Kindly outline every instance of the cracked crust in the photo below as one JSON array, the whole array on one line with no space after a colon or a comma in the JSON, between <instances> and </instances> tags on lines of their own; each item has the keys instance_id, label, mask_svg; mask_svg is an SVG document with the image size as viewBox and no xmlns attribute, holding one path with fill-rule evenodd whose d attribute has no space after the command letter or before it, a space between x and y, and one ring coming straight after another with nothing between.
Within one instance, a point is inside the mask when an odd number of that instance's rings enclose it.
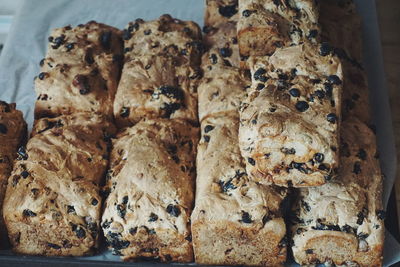
<instances>
[{"instance_id":1,"label":"cracked crust","mask_svg":"<svg viewBox=\"0 0 400 267\"><path fill-rule=\"evenodd\" d=\"M108 163L107 141L110 135L114 133L115 129L105 118L83 113L67 116L61 116L55 119L43 119L36 121L31 138L26 147L18 151L18 157L8 184L4 205L4 217L11 243L15 252L24 254L52 256L79 256L93 254L98 246L100 211L102 204L102 199L100 195L100 188Z\"/></svg>"}]
</instances>

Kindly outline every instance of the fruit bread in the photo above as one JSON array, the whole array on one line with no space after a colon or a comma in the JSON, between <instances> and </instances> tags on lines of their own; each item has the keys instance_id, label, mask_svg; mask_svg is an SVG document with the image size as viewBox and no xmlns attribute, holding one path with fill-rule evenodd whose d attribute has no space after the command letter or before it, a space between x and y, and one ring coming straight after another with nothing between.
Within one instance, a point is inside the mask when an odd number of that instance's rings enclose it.
<instances>
[{"instance_id":1,"label":"fruit bread","mask_svg":"<svg viewBox=\"0 0 400 267\"><path fill-rule=\"evenodd\" d=\"M77 113L73 115L65 115L53 119L45 118L36 121L31 137L26 147L21 147L18 151L18 156L12 173L9 179L3 210L10 241L16 253L51 256L80 256L94 253L98 246L98 241L100 233L100 216L102 204L100 189L108 164L108 153L110 137L115 133L114 126L109 123L104 116L98 116L86 113Z\"/></svg>"},{"instance_id":2,"label":"fruit bread","mask_svg":"<svg viewBox=\"0 0 400 267\"><path fill-rule=\"evenodd\" d=\"M353 1L349 0L319 0L321 17L320 15L320 22L322 30L321 39L326 42L325 46L339 56L341 60L343 68L344 85L343 86L347 90L343 90L342 111L343 119L350 117L356 117L366 123L371 123L371 113L369 103L369 99L367 79L365 72L360 64L362 51L361 20L356 12Z\"/></svg>"},{"instance_id":3,"label":"fruit bread","mask_svg":"<svg viewBox=\"0 0 400 267\"><path fill-rule=\"evenodd\" d=\"M246 160L248 174L256 181L264 183L291 187L318 186L334 178L338 164L339 125L341 114L342 69L339 59L331 54L325 54L322 46L316 46L308 44L278 49L271 57L255 58L250 58L252 81L251 91L241 107L241 121L239 133L239 142L242 154Z\"/></svg>"},{"instance_id":4,"label":"fruit bread","mask_svg":"<svg viewBox=\"0 0 400 267\"><path fill-rule=\"evenodd\" d=\"M301 189L293 212L293 252L295 260L302 265L322 263L351 266L381 266L384 237L384 221L385 213L382 209L382 177L377 156L374 132L359 120L352 118L342 123L341 162L338 180L319 187Z\"/></svg>"},{"instance_id":5,"label":"fruit bread","mask_svg":"<svg viewBox=\"0 0 400 267\"><path fill-rule=\"evenodd\" d=\"M226 265L280 266L286 259L286 227L282 217L281 208L286 191L283 187L279 189L271 186L262 185L252 180L246 173L244 161L240 154L237 137L239 120L237 111L232 111L228 113L211 116L204 119L201 126L202 136L198 149L197 160L197 171L196 204L191 218L192 222L192 233L196 264Z\"/></svg>"},{"instance_id":6,"label":"fruit bread","mask_svg":"<svg viewBox=\"0 0 400 267\"><path fill-rule=\"evenodd\" d=\"M71 114L77 112L92 112L107 115L110 119L113 115L113 103L120 75L123 56L123 45L120 31L112 27L92 21L73 28L69 26L53 30L50 37L46 58L42 59L40 63L41 69L39 74L35 79L35 88L37 95L35 110L35 118L50 117L55 117L62 114Z\"/></svg>"},{"instance_id":7,"label":"fruit bread","mask_svg":"<svg viewBox=\"0 0 400 267\"><path fill-rule=\"evenodd\" d=\"M0 247L3 248L7 239L6 229L4 224L2 212L3 202L7 186L7 182L13 167L13 162L17 155L17 149L26 142L27 126L24 120L22 112L16 109L16 104L9 104L3 101L0 101Z\"/></svg>"},{"instance_id":8,"label":"fruit bread","mask_svg":"<svg viewBox=\"0 0 400 267\"><path fill-rule=\"evenodd\" d=\"M198 128L193 126L182 120L156 119L158 120L144 120L118 134L117 138L113 142L113 149L111 153L110 168L107 177L105 192L109 194L106 200L104 213L102 217L102 228L108 244L114 254L121 256L123 260L138 260L149 259L167 262L173 261L180 262L193 262L193 256L190 226L190 216L194 202L195 154L198 137Z\"/></svg>"},{"instance_id":9,"label":"fruit bread","mask_svg":"<svg viewBox=\"0 0 400 267\"><path fill-rule=\"evenodd\" d=\"M202 75L200 69L200 63L203 47L200 28L193 22L174 19L168 15L163 15L157 20L145 22L139 19L134 22L129 23L123 33L125 48L125 63L123 67L121 81L118 88L114 105L114 113L118 127L132 126L143 118L159 118L186 119L192 121L197 121L197 84Z\"/></svg>"},{"instance_id":10,"label":"fruit bread","mask_svg":"<svg viewBox=\"0 0 400 267\"><path fill-rule=\"evenodd\" d=\"M237 30L240 55L244 57L253 56L261 56L270 55L278 48L308 42L317 43L320 31L318 21L318 9L314 0L299 0L295 1L273 0L241 0L239 3L239 17Z\"/></svg>"}]
</instances>

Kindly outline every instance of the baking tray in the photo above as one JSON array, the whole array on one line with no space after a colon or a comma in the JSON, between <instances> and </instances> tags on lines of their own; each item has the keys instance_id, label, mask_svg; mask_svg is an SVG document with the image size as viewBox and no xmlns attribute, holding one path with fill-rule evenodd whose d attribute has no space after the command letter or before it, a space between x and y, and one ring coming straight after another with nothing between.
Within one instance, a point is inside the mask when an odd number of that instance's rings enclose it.
<instances>
[{"instance_id":1,"label":"baking tray","mask_svg":"<svg viewBox=\"0 0 400 267\"><path fill-rule=\"evenodd\" d=\"M184 20L192 20L203 26L204 0L34 0L24 0L21 5L13 21L8 38L0 58L0 99L10 102L17 102L18 108L22 110L30 128L33 121L33 108L36 97L33 88L33 79L39 71L38 62L45 56L47 45L47 37L51 29L57 27L62 27L68 24L75 25L92 20L96 20L122 29L128 22L140 17L146 20L154 19L165 13ZM386 206L394 182L396 170L396 155L387 90L384 73L379 31L374 0L355 0L359 12L363 19L362 30L363 35L364 63L371 90L370 97L375 123L377 127L378 147L381 153L381 166L386 178L384 184L384 202ZM158 263L124 263L103 248L98 256L73 258L54 258L35 257L15 255L9 250L0 250L0 266L84 266L154 266ZM400 261L400 244L386 231L384 266L390 266ZM299 266L289 262L286 266ZM182 264L168 264L173 266Z\"/></svg>"}]
</instances>

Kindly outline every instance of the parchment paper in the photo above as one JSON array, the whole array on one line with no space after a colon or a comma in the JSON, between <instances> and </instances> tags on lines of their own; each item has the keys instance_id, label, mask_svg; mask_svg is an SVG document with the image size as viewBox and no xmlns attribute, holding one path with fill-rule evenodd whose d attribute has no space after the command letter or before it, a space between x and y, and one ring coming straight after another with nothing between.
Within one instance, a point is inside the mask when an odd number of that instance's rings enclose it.
<instances>
[{"instance_id":1,"label":"parchment paper","mask_svg":"<svg viewBox=\"0 0 400 267\"><path fill-rule=\"evenodd\" d=\"M47 45L47 37L51 29L57 27L62 27L68 24L75 25L89 21L94 20L120 28L124 27L128 22L140 17L146 20L155 19L163 14L168 13L175 17L185 20L192 20L203 26L204 0L24 0L21 5L15 17L6 43L0 59L0 99L10 102L16 102L19 109L24 112L28 124L32 126L34 102L36 98L33 88L33 80L39 71L39 61L45 56ZM378 145L381 157L381 167L385 176L384 187L384 202L386 206L394 182L396 170L396 155L391 120L390 109L383 67L381 47L374 0L356 0L359 11L363 19L364 53L364 65L367 72L371 93L371 104L377 129ZM389 266L400 261L400 244L386 231L384 265ZM96 260L119 261L119 258L105 252L99 256L79 258L83 260ZM10 251L4 251L0 254L10 255ZM290 263L286 266L298 266Z\"/></svg>"}]
</instances>

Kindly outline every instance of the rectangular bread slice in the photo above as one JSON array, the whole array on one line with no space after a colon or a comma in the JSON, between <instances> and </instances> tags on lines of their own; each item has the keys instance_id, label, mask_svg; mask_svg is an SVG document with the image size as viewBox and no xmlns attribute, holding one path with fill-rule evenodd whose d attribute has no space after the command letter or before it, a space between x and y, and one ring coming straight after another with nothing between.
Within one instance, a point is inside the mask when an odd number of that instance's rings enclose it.
<instances>
[{"instance_id":1,"label":"rectangular bread slice","mask_svg":"<svg viewBox=\"0 0 400 267\"><path fill-rule=\"evenodd\" d=\"M158 119L142 121L134 126L119 133L113 144L113 149L111 153L111 167L107 175L107 182L105 191L109 194L106 200L104 212L102 218L102 227L109 246L115 255L120 255L124 261L150 259L165 262L193 262L193 252L191 239L190 218L194 200L195 154L198 138L198 128L194 127L183 120L172 120Z\"/></svg>"},{"instance_id":2,"label":"rectangular bread slice","mask_svg":"<svg viewBox=\"0 0 400 267\"><path fill-rule=\"evenodd\" d=\"M121 71L123 51L121 32L112 27L92 21L73 28L69 26L53 30L49 39L49 44L46 58L40 61L41 69L39 74L35 79L35 89L37 96L35 108L35 118L50 117L55 117L62 114L71 114L77 112L92 112L105 115L112 119L113 113L113 103Z\"/></svg>"},{"instance_id":3,"label":"rectangular bread slice","mask_svg":"<svg viewBox=\"0 0 400 267\"><path fill-rule=\"evenodd\" d=\"M302 44L302 45L279 49L270 57L249 58L252 80L251 92L241 107L240 113L241 121L239 133L239 142L242 154L246 160L248 174L256 181L268 184L272 183L281 186L295 187L316 186L321 185L334 177L338 164L339 123L341 115L342 68L339 59L331 54L323 54L321 46Z\"/></svg>"},{"instance_id":4,"label":"rectangular bread slice","mask_svg":"<svg viewBox=\"0 0 400 267\"><path fill-rule=\"evenodd\" d=\"M31 138L26 147L21 147L18 151L18 156L12 174L9 179L3 210L10 241L15 252L23 254L53 256L82 256L94 253L98 247L100 220L102 201L100 189L108 164L108 152L110 136L115 133L114 127L102 116L97 116L87 113L78 113L74 115L61 116L53 119L41 119L36 121Z\"/></svg>"},{"instance_id":5,"label":"rectangular bread slice","mask_svg":"<svg viewBox=\"0 0 400 267\"><path fill-rule=\"evenodd\" d=\"M320 187L300 189L298 198L293 211L292 230L294 243L292 248L295 260L302 265L321 263L351 266L381 266L384 238L384 221L385 213L382 206L382 180L374 134L365 123L353 118L342 123L341 164L337 181L326 184Z\"/></svg>"},{"instance_id":6,"label":"rectangular bread slice","mask_svg":"<svg viewBox=\"0 0 400 267\"><path fill-rule=\"evenodd\" d=\"M281 211L282 202L286 194L286 190L260 184L252 180L246 173L244 161L240 154L237 137L239 120L237 110L229 113L213 115L204 119L201 124L202 136L198 149L197 160L197 171L196 204L192 216L192 229L193 241L196 263L200 264L223 265L280 266L286 259L286 228Z\"/></svg>"},{"instance_id":7,"label":"rectangular bread slice","mask_svg":"<svg viewBox=\"0 0 400 267\"><path fill-rule=\"evenodd\" d=\"M314 0L298 0L294 1L274 0L241 0L239 3L239 17L237 30L240 55L245 58L249 56L260 56L271 55L278 47L285 47L310 41L314 43L317 42L320 31L318 23L318 9Z\"/></svg>"},{"instance_id":8,"label":"rectangular bread slice","mask_svg":"<svg viewBox=\"0 0 400 267\"><path fill-rule=\"evenodd\" d=\"M118 87L114 105L114 113L118 126L123 127L133 125L143 118L153 119L158 118L185 119L192 121L197 121L197 84L201 76L200 63L203 46L201 40L201 30L194 22L177 20L168 15L163 15L159 19L146 22L139 20L129 23L123 33L125 49L125 63L123 67L121 81Z\"/></svg>"},{"instance_id":9,"label":"rectangular bread slice","mask_svg":"<svg viewBox=\"0 0 400 267\"><path fill-rule=\"evenodd\" d=\"M361 24L361 20L355 10L354 4L352 0L345 0L341 1L335 0L321 0L319 2L321 15L320 20L322 31L321 37L323 41L329 43L335 54L339 56L341 60L343 68L343 81L344 83L342 113L343 119L355 117L366 123L370 123L371 119L371 113L369 105L369 98L367 78L361 65L362 47Z\"/></svg>"},{"instance_id":10,"label":"rectangular bread slice","mask_svg":"<svg viewBox=\"0 0 400 267\"><path fill-rule=\"evenodd\" d=\"M13 167L13 162L17 155L18 148L26 143L27 131L27 125L24 120L22 112L16 109L16 104L9 104L0 100L0 248L4 248L7 240L8 239L6 229L3 218L3 202L7 186L7 182Z\"/></svg>"}]
</instances>

